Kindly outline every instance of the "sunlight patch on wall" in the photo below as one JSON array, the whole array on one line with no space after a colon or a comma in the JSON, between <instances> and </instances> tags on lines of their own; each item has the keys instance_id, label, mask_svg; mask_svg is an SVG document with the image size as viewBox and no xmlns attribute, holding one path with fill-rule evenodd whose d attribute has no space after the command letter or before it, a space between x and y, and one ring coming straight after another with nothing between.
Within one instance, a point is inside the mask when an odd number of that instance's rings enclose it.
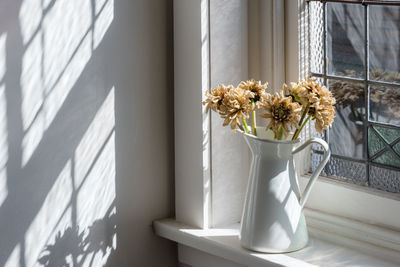
<instances>
[{"instance_id":1,"label":"sunlight patch on wall","mask_svg":"<svg viewBox=\"0 0 400 267\"><path fill-rule=\"evenodd\" d=\"M45 128L47 129L53 121L59 110L63 104L69 93L72 88L82 73L87 63L90 59L91 55L91 40L90 36L86 36L82 41L82 43L79 49L66 67L59 79L53 88L46 95L46 99L43 106L43 111L45 115Z\"/></svg>"},{"instance_id":2,"label":"sunlight patch on wall","mask_svg":"<svg viewBox=\"0 0 400 267\"><path fill-rule=\"evenodd\" d=\"M114 88L112 88L101 107L97 112L94 119L82 138L76 150L75 155L76 162L75 173L75 179L77 187L81 186L85 178L93 167L90 163L95 163L96 159L102 152L102 150L113 131L115 123L114 108Z\"/></svg>"},{"instance_id":3,"label":"sunlight patch on wall","mask_svg":"<svg viewBox=\"0 0 400 267\"><path fill-rule=\"evenodd\" d=\"M83 184L83 185L78 194L77 208L78 214L77 218L79 226L88 227L94 220L103 218L115 198L115 151L114 132L109 140L108 139L107 143L92 169Z\"/></svg>"},{"instance_id":4,"label":"sunlight patch on wall","mask_svg":"<svg viewBox=\"0 0 400 267\"><path fill-rule=\"evenodd\" d=\"M7 198L8 194L7 181L7 172L5 167L4 167L0 169L0 208L1 206L6 198Z\"/></svg>"},{"instance_id":5,"label":"sunlight patch on wall","mask_svg":"<svg viewBox=\"0 0 400 267\"><path fill-rule=\"evenodd\" d=\"M96 4L96 15L97 17L94 29L94 48L97 48L104 36L108 28L109 28L114 17L114 0L109 0L107 1L98 1ZM100 8L99 5L103 5Z\"/></svg>"},{"instance_id":6,"label":"sunlight patch on wall","mask_svg":"<svg viewBox=\"0 0 400 267\"><path fill-rule=\"evenodd\" d=\"M43 20L44 44L43 43L44 61L43 63L45 76L44 79L46 95L50 92L56 84L63 71L70 72L65 70L68 66L69 62L73 59L75 53L81 50L80 44L89 34L92 19L91 8L91 0L57 0L54 5L46 15ZM66 92L70 89L71 85L65 88ZM87 62L86 56L81 61Z\"/></svg>"},{"instance_id":7,"label":"sunlight patch on wall","mask_svg":"<svg viewBox=\"0 0 400 267\"><path fill-rule=\"evenodd\" d=\"M31 156L42 138L44 130L44 121L43 114L39 112L44 100L43 97L41 75L40 71L41 67L40 55L42 50L39 36L34 39L24 54L22 62L22 71L20 80L21 84L22 102L22 113L23 115L22 122L25 133L22 144L23 152L22 164L24 165Z\"/></svg>"},{"instance_id":8,"label":"sunlight patch on wall","mask_svg":"<svg viewBox=\"0 0 400 267\"><path fill-rule=\"evenodd\" d=\"M26 233L25 238L25 260L27 266L34 266L37 262L39 256L49 239L54 236L59 230L63 231L71 222L71 208L68 209L73 191L71 176L71 170L72 164L71 160L67 162L47 196L41 208Z\"/></svg>"},{"instance_id":9,"label":"sunlight patch on wall","mask_svg":"<svg viewBox=\"0 0 400 267\"><path fill-rule=\"evenodd\" d=\"M6 198L8 194L7 185L7 173L6 166L8 159L8 144L7 140L8 136L7 125L6 102L5 93L5 89L4 85L0 85L0 142L0 207Z\"/></svg>"},{"instance_id":10,"label":"sunlight patch on wall","mask_svg":"<svg viewBox=\"0 0 400 267\"><path fill-rule=\"evenodd\" d=\"M7 33L6 35L5 33L0 35L0 85L4 77L6 70L6 43Z\"/></svg>"},{"instance_id":11,"label":"sunlight patch on wall","mask_svg":"<svg viewBox=\"0 0 400 267\"><path fill-rule=\"evenodd\" d=\"M114 93L115 89L112 88L96 115L77 148L75 153L76 165L75 170L76 186L79 190L77 194L77 223L81 229L93 229L94 222L104 220L108 227L113 227L108 213L115 199L115 135L114 131L115 123L115 111L114 107L115 99ZM100 233L92 233L92 235L102 235L98 239L104 239L104 244L110 243L102 250L98 250L88 251L85 258L81 259L82 266L102 266L109 256L112 249L115 249L115 241L116 235L108 231ZM115 210L111 213L115 214Z\"/></svg>"},{"instance_id":12,"label":"sunlight patch on wall","mask_svg":"<svg viewBox=\"0 0 400 267\"><path fill-rule=\"evenodd\" d=\"M8 258L4 266L5 267L15 267L20 266L20 244L19 244L15 246L12 252Z\"/></svg>"},{"instance_id":13,"label":"sunlight patch on wall","mask_svg":"<svg viewBox=\"0 0 400 267\"><path fill-rule=\"evenodd\" d=\"M21 26L21 32L24 45L32 38L39 27L42 17L42 3L41 5L42 0L24 0L21 5L19 15L19 19Z\"/></svg>"},{"instance_id":14,"label":"sunlight patch on wall","mask_svg":"<svg viewBox=\"0 0 400 267\"><path fill-rule=\"evenodd\" d=\"M92 55L93 51L101 42L113 19L113 0L106 1L102 0L56 0L51 6L49 1L33 0L24 0L20 13L21 32L26 48L23 59L21 79L23 127L26 132L23 142L23 151L22 166L25 166L37 147L45 132L53 121L71 90L83 72ZM94 18L92 10L98 12Z\"/></svg>"},{"instance_id":15,"label":"sunlight patch on wall","mask_svg":"<svg viewBox=\"0 0 400 267\"><path fill-rule=\"evenodd\" d=\"M42 48L41 43L40 36L36 36L38 37L33 39L30 46L28 46L23 56L22 65L22 70L20 82L21 82L21 87L23 98L22 98L23 122L23 128L26 129L31 125L43 102L43 97L41 75L41 60Z\"/></svg>"},{"instance_id":16,"label":"sunlight patch on wall","mask_svg":"<svg viewBox=\"0 0 400 267\"><path fill-rule=\"evenodd\" d=\"M6 166L8 159L8 141L7 118L7 105L5 93L5 87L2 82L6 69L6 34L1 34L0 37L0 207L6 198L8 194L7 183L7 173Z\"/></svg>"},{"instance_id":17,"label":"sunlight patch on wall","mask_svg":"<svg viewBox=\"0 0 400 267\"><path fill-rule=\"evenodd\" d=\"M107 143L89 174L85 180L78 194L77 209L77 217L78 225L83 229L91 229L91 225L96 221L102 220L103 218L107 220L107 212L110 208L115 198L115 137L113 132L112 137L108 139ZM108 245L104 246L104 250L100 249L88 251L87 258L82 261L83 265L81 266L104 266L101 263L105 262L109 256L111 252L116 246L115 242L116 234L105 229L115 226L109 225L105 226L102 232L98 231L96 239L89 242L96 242L96 240L104 240L103 243ZM92 258L97 264L90 264Z\"/></svg>"},{"instance_id":18,"label":"sunlight patch on wall","mask_svg":"<svg viewBox=\"0 0 400 267\"><path fill-rule=\"evenodd\" d=\"M116 211L113 205L115 198L115 140L114 131L115 123L114 100L114 87L108 94L81 140L72 158L67 162L47 196L40 210L25 234L25 261L27 266L57 266L65 264L79 263L79 266L103 266L110 254L116 247L116 234L113 219Z\"/></svg>"},{"instance_id":19,"label":"sunlight patch on wall","mask_svg":"<svg viewBox=\"0 0 400 267\"><path fill-rule=\"evenodd\" d=\"M78 147L75 155L77 163L75 173L77 185L80 189L78 195L77 220L79 225L83 227L87 227L91 224L93 220L102 218L115 199L115 167L114 114L114 87L110 92L85 135Z\"/></svg>"}]
</instances>

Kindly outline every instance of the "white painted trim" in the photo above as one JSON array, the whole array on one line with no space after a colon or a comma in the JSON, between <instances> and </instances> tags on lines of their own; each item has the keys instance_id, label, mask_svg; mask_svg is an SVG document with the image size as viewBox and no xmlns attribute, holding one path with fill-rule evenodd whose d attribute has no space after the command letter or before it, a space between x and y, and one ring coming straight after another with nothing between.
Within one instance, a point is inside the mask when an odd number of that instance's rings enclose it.
<instances>
[{"instance_id":1,"label":"white painted trim","mask_svg":"<svg viewBox=\"0 0 400 267\"><path fill-rule=\"evenodd\" d=\"M400 231L400 195L376 190L370 188L331 179L332 178L319 177L312 190L306 204L307 208L353 220L393 230ZM302 175L299 179L299 186L303 189L309 180L309 176Z\"/></svg>"},{"instance_id":2,"label":"white painted trim","mask_svg":"<svg viewBox=\"0 0 400 267\"><path fill-rule=\"evenodd\" d=\"M284 254L266 254L253 252L242 248L238 240L239 228L238 224L221 228L204 230L190 227L169 219L155 222L154 225L156 234L179 243L230 261L247 266L325 266L329 263L339 266L341 262L354 266L393 266L400 263L399 237L400 233L364 224L359 222L351 221L335 216L319 213L315 211L305 211L311 237L309 244L305 249L295 252ZM389 265L388 261L395 263Z\"/></svg>"},{"instance_id":3,"label":"white painted trim","mask_svg":"<svg viewBox=\"0 0 400 267\"><path fill-rule=\"evenodd\" d=\"M175 151L175 208L177 220L199 227L207 228L209 224L210 207L211 203L210 184L210 115L205 113L201 104L205 92L209 87L209 13L208 8L210 3L206 0L174 0L174 67L175 89L174 95Z\"/></svg>"},{"instance_id":4,"label":"white painted trim","mask_svg":"<svg viewBox=\"0 0 400 267\"><path fill-rule=\"evenodd\" d=\"M298 23L299 19L299 10L297 1L289 0L285 0L284 17L284 26L285 35L284 33L285 63L285 82L287 83L291 81L295 82L300 79L300 56L299 31Z\"/></svg>"},{"instance_id":5,"label":"white painted trim","mask_svg":"<svg viewBox=\"0 0 400 267\"><path fill-rule=\"evenodd\" d=\"M191 267L245 267L245 266L223 258L207 253L191 247L180 244L178 244L179 262L186 264Z\"/></svg>"},{"instance_id":6,"label":"white painted trim","mask_svg":"<svg viewBox=\"0 0 400 267\"><path fill-rule=\"evenodd\" d=\"M228 127L222 127L223 120L218 113L212 112L211 144L212 156L212 227L229 223L236 222L240 220L248 173L249 165L249 155L246 142L240 134L234 132ZM210 0L211 42L211 88L215 88L219 83L237 85L239 82L248 78L248 43L251 43L248 38L248 19L247 0Z\"/></svg>"},{"instance_id":7,"label":"white painted trim","mask_svg":"<svg viewBox=\"0 0 400 267\"><path fill-rule=\"evenodd\" d=\"M249 51L250 59L250 74L257 74L257 76L251 78L259 79L263 81L268 81L269 85L269 90L279 91L283 83L286 81L285 76L285 22L285 2L281 0L261 0L257 1L249 1L249 10L253 12L257 12L256 19L252 19L249 24L249 28L255 26L255 29L249 29L250 40L255 40L260 43L257 45L250 45L249 48L256 48L256 51ZM252 38L257 37L256 40Z\"/></svg>"},{"instance_id":8,"label":"white painted trim","mask_svg":"<svg viewBox=\"0 0 400 267\"><path fill-rule=\"evenodd\" d=\"M268 70L273 73L272 84L277 91L280 90L283 83L286 82L285 71L286 66L285 61L286 54L285 47L285 2L281 0L272 0L272 9L270 12L272 19L273 34L272 35L272 54L273 52L272 68Z\"/></svg>"},{"instance_id":9,"label":"white painted trim","mask_svg":"<svg viewBox=\"0 0 400 267\"><path fill-rule=\"evenodd\" d=\"M400 262L400 232L355 221L340 217L327 214L322 212L309 209L305 209L305 213L310 233L315 237L362 251L367 254L377 256L386 259L392 259L393 261Z\"/></svg>"}]
</instances>

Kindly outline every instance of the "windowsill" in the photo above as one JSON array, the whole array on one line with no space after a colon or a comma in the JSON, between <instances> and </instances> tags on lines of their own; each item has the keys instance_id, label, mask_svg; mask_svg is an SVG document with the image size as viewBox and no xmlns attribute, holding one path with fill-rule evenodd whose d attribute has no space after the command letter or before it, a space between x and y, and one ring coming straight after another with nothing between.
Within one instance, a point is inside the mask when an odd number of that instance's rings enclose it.
<instances>
[{"instance_id":1,"label":"windowsill","mask_svg":"<svg viewBox=\"0 0 400 267\"><path fill-rule=\"evenodd\" d=\"M391 193L342 181L320 176L314 185L306 204L307 208L346 218L355 221L357 221L400 232L400 222L399 218L400 210L400 194ZM301 175L299 178L299 185L303 191L309 180L309 175Z\"/></svg>"},{"instance_id":2,"label":"windowsill","mask_svg":"<svg viewBox=\"0 0 400 267\"><path fill-rule=\"evenodd\" d=\"M298 267L303 266L378 266L382 267L399 265L390 263L352 249L324 241L315 236L320 236L310 229L310 241L306 248L299 251L282 254L268 254L252 252L241 247L238 237L239 231L239 224L217 229L198 229L179 223L172 219L167 219L154 222L154 226L156 234L162 237L169 239L178 243L233 262L247 266L294 266Z\"/></svg>"}]
</instances>

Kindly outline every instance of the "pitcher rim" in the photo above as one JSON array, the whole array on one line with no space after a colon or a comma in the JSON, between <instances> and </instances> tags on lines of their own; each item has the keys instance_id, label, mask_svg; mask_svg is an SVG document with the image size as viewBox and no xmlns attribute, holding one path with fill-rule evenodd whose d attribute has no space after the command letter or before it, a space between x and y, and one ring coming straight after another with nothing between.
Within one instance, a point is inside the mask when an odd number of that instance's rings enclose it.
<instances>
[{"instance_id":1,"label":"pitcher rim","mask_svg":"<svg viewBox=\"0 0 400 267\"><path fill-rule=\"evenodd\" d=\"M241 132L245 135L244 136L257 140L270 143L285 144L296 144L300 142L301 141L300 138L299 138L295 140L281 140L263 139L258 137L247 133L245 132Z\"/></svg>"}]
</instances>

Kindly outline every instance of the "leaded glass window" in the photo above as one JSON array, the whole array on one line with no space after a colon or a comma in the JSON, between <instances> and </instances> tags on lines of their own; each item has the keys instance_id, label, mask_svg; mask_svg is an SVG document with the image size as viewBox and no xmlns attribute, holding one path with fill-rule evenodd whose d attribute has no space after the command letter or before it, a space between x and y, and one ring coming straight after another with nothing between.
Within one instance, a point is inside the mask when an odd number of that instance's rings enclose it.
<instances>
[{"instance_id":1,"label":"leaded glass window","mask_svg":"<svg viewBox=\"0 0 400 267\"><path fill-rule=\"evenodd\" d=\"M311 76L317 78L329 88L337 99L336 112L336 118L332 128L324 133L324 137L330 145L332 152L332 157L324 171L326 175L337 177L357 183L392 192L400 192L400 1L354 1L355 3L343 3L348 1L308 1L310 70ZM314 147L312 157L312 168L316 167L322 158L322 152Z\"/></svg>"}]
</instances>

